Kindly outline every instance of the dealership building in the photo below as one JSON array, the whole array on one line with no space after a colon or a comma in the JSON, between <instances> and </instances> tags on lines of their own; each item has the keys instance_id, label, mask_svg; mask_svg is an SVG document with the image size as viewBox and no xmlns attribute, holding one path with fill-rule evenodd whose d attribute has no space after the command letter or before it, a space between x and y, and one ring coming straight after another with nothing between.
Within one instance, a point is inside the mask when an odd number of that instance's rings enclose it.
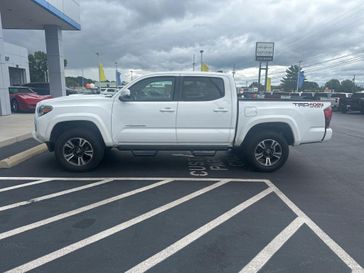
<instances>
[{"instance_id":1,"label":"dealership building","mask_svg":"<svg viewBox=\"0 0 364 273\"><path fill-rule=\"evenodd\" d=\"M8 115L11 113L8 89L9 85L19 84L30 80L27 56L28 54L27 50L21 47L4 42L3 29L23 29L44 30L45 36L48 66L48 75L52 97L64 96L66 92L65 85L63 45L62 31L76 31L81 29L80 22L80 6L77 0L1 0L0 3L0 115Z\"/></svg>"}]
</instances>

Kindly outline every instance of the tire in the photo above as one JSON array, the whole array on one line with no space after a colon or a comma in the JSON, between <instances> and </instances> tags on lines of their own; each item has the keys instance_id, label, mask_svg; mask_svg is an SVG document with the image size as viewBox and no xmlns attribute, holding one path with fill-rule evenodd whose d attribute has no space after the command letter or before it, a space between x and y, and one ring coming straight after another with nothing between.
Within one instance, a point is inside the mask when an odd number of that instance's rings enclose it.
<instances>
[{"instance_id":1,"label":"tire","mask_svg":"<svg viewBox=\"0 0 364 273\"><path fill-rule=\"evenodd\" d=\"M61 134L55 141L55 156L58 162L67 170L77 172L82 172L89 171L95 168L100 164L103 159L105 150L105 146L101 137L97 132L96 134L93 130L89 130L84 128L74 128Z\"/></svg>"},{"instance_id":2,"label":"tire","mask_svg":"<svg viewBox=\"0 0 364 273\"><path fill-rule=\"evenodd\" d=\"M14 114L15 113L19 112L19 104L16 99L13 99L11 102L11 110Z\"/></svg>"},{"instance_id":3,"label":"tire","mask_svg":"<svg viewBox=\"0 0 364 273\"><path fill-rule=\"evenodd\" d=\"M264 132L260 132L256 133L249 138L251 138L246 145L244 149L248 163L257 171L262 172L272 172L277 170L282 167L287 160L289 155L289 147L285 138L285 137L278 133L273 131L268 131Z\"/></svg>"}]
</instances>

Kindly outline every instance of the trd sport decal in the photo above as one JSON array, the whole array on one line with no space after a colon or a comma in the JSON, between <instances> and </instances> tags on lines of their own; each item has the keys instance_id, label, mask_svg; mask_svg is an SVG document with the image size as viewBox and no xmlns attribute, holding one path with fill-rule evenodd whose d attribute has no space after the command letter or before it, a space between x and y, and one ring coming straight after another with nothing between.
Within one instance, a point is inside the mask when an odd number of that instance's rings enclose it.
<instances>
[{"instance_id":1,"label":"trd sport decal","mask_svg":"<svg viewBox=\"0 0 364 273\"><path fill-rule=\"evenodd\" d=\"M312 103L305 103L301 102L303 103L292 103L297 107L313 108L322 108L324 107L324 103L314 102L316 103L310 102Z\"/></svg>"}]
</instances>

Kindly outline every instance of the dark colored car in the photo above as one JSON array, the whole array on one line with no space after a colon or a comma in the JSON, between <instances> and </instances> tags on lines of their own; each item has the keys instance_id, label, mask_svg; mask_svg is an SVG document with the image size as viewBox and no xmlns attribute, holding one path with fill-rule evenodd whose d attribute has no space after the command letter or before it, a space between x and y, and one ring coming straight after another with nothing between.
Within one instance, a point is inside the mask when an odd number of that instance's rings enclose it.
<instances>
[{"instance_id":1,"label":"dark colored car","mask_svg":"<svg viewBox=\"0 0 364 273\"><path fill-rule=\"evenodd\" d=\"M18 112L25 111L23 112L30 111L34 111L37 103L40 101L47 99L52 98L51 96L47 95L40 95L35 92L30 88L29 87L17 86L11 86L13 87L9 87L9 91L11 108L12 112Z\"/></svg>"},{"instance_id":2,"label":"dark colored car","mask_svg":"<svg viewBox=\"0 0 364 273\"><path fill-rule=\"evenodd\" d=\"M340 109L342 113L346 113L348 110L353 111L359 111L364 114L364 92L357 92L359 93L354 93L350 98L346 98L340 99Z\"/></svg>"}]
</instances>

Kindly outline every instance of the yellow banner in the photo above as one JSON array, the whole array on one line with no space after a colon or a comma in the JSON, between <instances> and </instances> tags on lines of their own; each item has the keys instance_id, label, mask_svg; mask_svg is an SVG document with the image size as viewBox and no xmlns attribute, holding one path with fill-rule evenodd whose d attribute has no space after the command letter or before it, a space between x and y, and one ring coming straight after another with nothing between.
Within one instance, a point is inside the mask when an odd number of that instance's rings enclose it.
<instances>
[{"instance_id":1,"label":"yellow banner","mask_svg":"<svg viewBox=\"0 0 364 273\"><path fill-rule=\"evenodd\" d=\"M209 68L207 64L202 64L201 67L201 71L206 72L210 71L209 70Z\"/></svg>"},{"instance_id":2,"label":"yellow banner","mask_svg":"<svg viewBox=\"0 0 364 273\"><path fill-rule=\"evenodd\" d=\"M267 78L267 92L271 92L272 91L271 88L271 78Z\"/></svg>"},{"instance_id":3,"label":"yellow banner","mask_svg":"<svg viewBox=\"0 0 364 273\"><path fill-rule=\"evenodd\" d=\"M103 64L99 64L99 80L102 81L106 81L106 78L104 70Z\"/></svg>"}]
</instances>

